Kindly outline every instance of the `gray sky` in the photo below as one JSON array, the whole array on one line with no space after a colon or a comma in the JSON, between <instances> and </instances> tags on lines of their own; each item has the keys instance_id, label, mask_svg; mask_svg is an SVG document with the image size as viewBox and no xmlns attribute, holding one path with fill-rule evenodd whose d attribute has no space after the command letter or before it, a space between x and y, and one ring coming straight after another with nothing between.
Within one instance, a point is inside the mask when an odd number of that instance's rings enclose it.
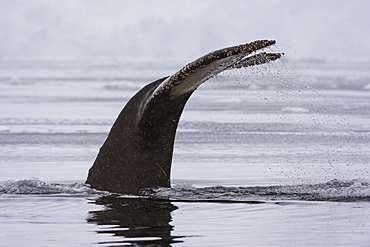
<instances>
[{"instance_id":1,"label":"gray sky","mask_svg":"<svg viewBox=\"0 0 370 247\"><path fill-rule=\"evenodd\" d=\"M0 58L14 59L29 58L102 58L153 59L192 59L216 49L260 39L275 39L278 43L278 48L292 58L323 58L347 60L370 60L370 50L369 46L370 36L370 1L366 0L204 0L160 0L156 1L134 0L65 0L61 1L53 0L0 0Z\"/></svg>"}]
</instances>

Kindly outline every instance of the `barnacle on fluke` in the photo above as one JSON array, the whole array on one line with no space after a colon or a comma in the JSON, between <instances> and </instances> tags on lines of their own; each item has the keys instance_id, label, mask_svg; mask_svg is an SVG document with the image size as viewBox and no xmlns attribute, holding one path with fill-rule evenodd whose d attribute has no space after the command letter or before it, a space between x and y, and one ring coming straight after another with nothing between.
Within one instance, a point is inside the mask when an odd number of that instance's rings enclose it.
<instances>
[{"instance_id":1,"label":"barnacle on fluke","mask_svg":"<svg viewBox=\"0 0 370 247\"><path fill-rule=\"evenodd\" d=\"M272 45L275 44L275 40L260 40L249 43L217 50L203 56L185 66L176 73L171 76L157 88L154 94L158 95L172 87L181 84L185 78L197 73L201 69L213 63L218 62L215 64L219 66L210 66L209 71L205 72L209 75L198 81L199 85L222 71L226 69L240 68L264 63L275 60L281 57L282 54L278 53L264 53L259 56L248 57L251 53Z\"/></svg>"},{"instance_id":2,"label":"barnacle on fluke","mask_svg":"<svg viewBox=\"0 0 370 247\"><path fill-rule=\"evenodd\" d=\"M280 58L283 54L277 53L261 53L249 56L253 52L275 44L275 40L260 40L249 43L217 50L203 56L188 64L171 76L162 78L147 85L132 97L121 112L114 124L93 165L90 169L86 183L97 189L120 193L139 194L141 189L159 187L170 187L171 166L175 135L180 117L187 101L194 91L203 83L212 77L227 69L236 69L266 63Z\"/></svg>"}]
</instances>

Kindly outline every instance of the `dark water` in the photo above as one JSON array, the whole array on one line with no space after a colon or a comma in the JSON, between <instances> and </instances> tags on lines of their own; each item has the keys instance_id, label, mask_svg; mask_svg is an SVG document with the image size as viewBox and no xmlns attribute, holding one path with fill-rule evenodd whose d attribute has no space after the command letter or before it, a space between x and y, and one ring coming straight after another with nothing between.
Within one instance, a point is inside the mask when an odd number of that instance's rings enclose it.
<instances>
[{"instance_id":1,"label":"dark water","mask_svg":"<svg viewBox=\"0 0 370 247\"><path fill-rule=\"evenodd\" d=\"M0 61L0 230L1 246L144 246L367 246L370 241L370 183L369 179L370 139L370 63L280 63L223 74L201 86L191 99L184 112L176 139L172 176L173 188L147 189L141 196L119 195L94 190L82 184L91 165L114 120L126 101L146 83L176 71L183 63L163 62L132 62L114 61Z\"/></svg>"}]
</instances>

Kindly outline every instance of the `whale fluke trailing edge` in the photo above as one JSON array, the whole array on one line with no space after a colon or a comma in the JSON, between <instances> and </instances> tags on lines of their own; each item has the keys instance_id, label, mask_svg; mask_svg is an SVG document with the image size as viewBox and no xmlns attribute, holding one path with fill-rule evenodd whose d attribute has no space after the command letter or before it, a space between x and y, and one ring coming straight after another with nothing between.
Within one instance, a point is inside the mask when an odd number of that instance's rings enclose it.
<instances>
[{"instance_id":1,"label":"whale fluke trailing edge","mask_svg":"<svg viewBox=\"0 0 370 247\"><path fill-rule=\"evenodd\" d=\"M113 125L106 140L102 146L93 165L90 169L86 182L93 188L117 193L132 194L139 194L143 188L170 187L170 177L174 143L176 131L181 114L188 99L199 86L207 80L225 70L241 68L266 63L280 58L284 54L278 53L269 53L263 52L250 55L274 44L275 40L259 40L253 42L217 50L203 56L188 64L172 75L155 81L145 86L128 101Z\"/></svg>"}]
</instances>

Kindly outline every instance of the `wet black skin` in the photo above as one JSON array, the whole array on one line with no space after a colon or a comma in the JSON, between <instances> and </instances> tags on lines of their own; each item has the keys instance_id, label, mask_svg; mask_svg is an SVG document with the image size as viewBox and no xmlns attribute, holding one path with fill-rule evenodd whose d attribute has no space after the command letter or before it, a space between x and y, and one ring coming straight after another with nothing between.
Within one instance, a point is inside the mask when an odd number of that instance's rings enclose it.
<instances>
[{"instance_id":1,"label":"wet black skin","mask_svg":"<svg viewBox=\"0 0 370 247\"><path fill-rule=\"evenodd\" d=\"M186 103L193 91L174 99L170 99L169 93L164 93L153 98L148 101L152 93L160 83L164 81L167 77L165 77L149 84L143 88L135 95L129 101L119 115L113 126L94 163L90 169L86 183L97 189L120 193L131 194L138 194L142 188L170 187L170 179L172 156L176 131L181 114Z\"/></svg>"}]
</instances>

